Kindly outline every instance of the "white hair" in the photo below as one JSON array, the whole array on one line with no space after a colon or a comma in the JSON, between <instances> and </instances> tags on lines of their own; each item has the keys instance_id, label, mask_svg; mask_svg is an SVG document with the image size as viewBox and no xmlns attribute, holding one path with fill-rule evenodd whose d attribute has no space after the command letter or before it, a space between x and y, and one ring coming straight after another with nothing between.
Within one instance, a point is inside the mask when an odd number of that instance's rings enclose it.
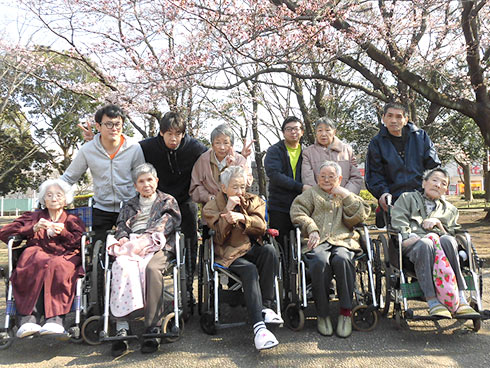
<instances>
[{"instance_id":1,"label":"white hair","mask_svg":"<svg viewBox=\"0 0 490 368\"><path fill-rule=\"evenodd\" d=\"M333 167L336 172L337 176L338 176L342 175L342 171L340 165L336 162L326 160L328 161L324 161L320 167L319 171L320 171L325 167Z\"/></svg>"},{"instance_id":2,"label":"white hair","mask_svg":"<svg viewBox=\"0 0 490 368\"><path fill-rule=\"evenodd\" d=\"M248 171L244 168L240 166L231 166L227 168L220 174L220 180L222 184L226 187L228 187L229 183L233 177L241 176L245 179L245 183L247 181L247 177Z\"/></svg>"},{"instance_id":3,"label":"white hair","mask_svg":"<svg viewBox=\"0 0 490 368\"><path fill-rule=\"evenodd\" d=\"M65 196L65 205L68 205L72 203L74 199L74 195L73 190L71 185L64 181L60 179L48 179L40 185L39 189L38 200L41 205L45 208L45 202L44 198L47 190L53 186L57 186L64 192Z\"/></svg>"}]
</instances>

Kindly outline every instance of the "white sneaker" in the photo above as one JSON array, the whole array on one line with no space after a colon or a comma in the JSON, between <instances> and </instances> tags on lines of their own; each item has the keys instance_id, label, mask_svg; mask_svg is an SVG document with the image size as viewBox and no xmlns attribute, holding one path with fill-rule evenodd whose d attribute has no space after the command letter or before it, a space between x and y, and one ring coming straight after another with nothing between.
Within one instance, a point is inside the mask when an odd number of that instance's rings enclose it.
<instances>
[{"instance_id":1,"label":"white sneaker","mask_svg":"<svg viewBox=\"0 0 490 368\"><path fill-rule=\"evenodd\" d=\"M40 331L41 330L41 326L35 323L23 323L25 324L21 325L17 331L16 336L19 338L23 338L34 334Z\"/></svg>"},{"instance_id":2,"label":"white sneaker","mask_svg":"<svg viewBox=\"0 0 490 368\"><path fill-rule=\"evenodd\" d=\"M264 321L264 323L275 324L283 324L284 322L282 318L273 310L269 308L267 308L262 310L262 314Z\"/></svg>"},{"instance_id":3,"label":"white sneaker","mask_svg":"<svg viewBox=\"0 0 490 368\"><path fill-rule=\"evenodd\" d=\"M269 349L274 347L278 345L278 341L274 335L269 330L265 328L261 328L255 335L254 341L256 349L260 351L261 350Z\"/></svg>"},{"instance_id":4,"label":"white sneaker","mask_svg":"<svg viewBox=\"0 0 490 368\"><path fill-rule=\"evenodd\" d=\"M55 323L45 323L39 331L40 335L60 334L63 334L65 330L63 326L59 324Z\"/></svg>"}]
</instances>

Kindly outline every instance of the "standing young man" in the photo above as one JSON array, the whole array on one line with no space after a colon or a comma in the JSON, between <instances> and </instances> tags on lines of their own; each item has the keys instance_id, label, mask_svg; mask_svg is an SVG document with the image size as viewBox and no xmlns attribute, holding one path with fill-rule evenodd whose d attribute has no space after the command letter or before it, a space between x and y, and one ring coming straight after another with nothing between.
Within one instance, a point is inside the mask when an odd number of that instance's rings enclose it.
<instances>
[{"instance_id":1,"label":"standing young man","mask_svg":"<svg viewBox=\"0 0 490 368\"><path fill-rule=\"evenodd\" d=\"M188 289L192 296L192 282L195 269L197 254L197 223L198 213L197 204L192 201L189 195L192 168L200 155L209 149L202 143L186 134L186 123L180 114L173 112L167 112L160 120L160 130L159 135L144 140L140 142L146 162L150 163L155 167L159 179L158 189L175 197L178 203L182 217L181 227L186 240L190 241L191 251L191 269L188 280Z\"/></svg>"},{"instance_id":2,"label":"standing young man","mask_svg":"<svg viewBox=\"0 0 490 368\"><path fill-rule=\"evenodd\" d=\"M284 139L269 147L264 162L266 173L269 179L269 192L267 205L268 209L269 223L270 227L279 230L279 241L284 248L284 236L289 237L289 233L293 228L290 217L290 208L293 201L297 195L311 186L303 185L301 181L302 151L302 147L300 141L304 133L304 129L301 121L293 115L285 119L282 125L282 130Z\"/></svg>"},{"instance_id":3,"label":"standing young man","mask_svg":"<svg viewBox=\"0 0 490 368\"><path fill-rule=\"evenodd\" d=\"M120 107L113 105L108 105L99 109L95 115L96 128L98 132L91 141L84 144L63 175L60 178L73 186L89 168L93 179L94 200L93 219L94 240L104 240L106 236L106 231L111 229L116 223L120 208L120 203L134 197L136 193L133 183L131 174L134 168L145 162L141 147L137 144L130 142L126 136L122 133L125 116L124 112Z\"/></svg>"},{"instance_id":4,"label":"standing young man","mask_svg":"<svg viewBox=\"0 0 490 368\"><path fill-rule=\"evenodd\" d=\"M366 162L365 183L367 188L378 200L380 208L387 212L386 197L392 195L392 204L403 192L422 191L422 179L425 171L441 165L433 143L425 131L417 127L409 120L407 107L403 104L391 102L385 105L382 120L384 124L377 135L371 141L368 147ZM384 227L383 212L378 209L376 215L377 226Z\"/></svg>"}]
</instances>

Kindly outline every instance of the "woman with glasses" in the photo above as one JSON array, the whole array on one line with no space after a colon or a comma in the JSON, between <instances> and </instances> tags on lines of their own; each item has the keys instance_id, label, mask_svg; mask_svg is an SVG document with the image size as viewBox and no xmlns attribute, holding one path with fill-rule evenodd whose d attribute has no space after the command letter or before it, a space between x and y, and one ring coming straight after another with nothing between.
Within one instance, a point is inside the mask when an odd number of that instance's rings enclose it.
<instances>
[{"instance_id":1,"label":"woman with glasses","mask_svg":"<svg viewBox=\"0 0 490 368\"><path fill-rule=\"evenodd\" d=\"M39 202L45 209L34 212L27 212L9 224L0 229L0 240L7 242L10 235L19 235L27 239L27 247L22 253L12 274L11 279L18 318L18 324L17 337L22 338L38 333L43 335L64 333L63 316L69 312L74 299L77 278L83 271L81 267L80 246L81 237L85 229L85 225L81 219L64 211L64 206L74 201L70 186L64 181L58 179L45 181L39 188ZM44 323L41 327L40 322L44 316Z\"/></svg>"},{"instance_id":2,"label":"woman with glasses","mask_svg":"<svg viewBox=\"0 0 490 368\"><path fill-rule=\"evenodd\" d=\"M340 141L336 134L336 125L330 118L322 117L316 121L315 128L316 140L314 144L304 149L303 153L302 170L302 183L313 186L317 183L320 167L326 160L337 162L341 168L343 175L341 186L356 194L359 194L363 180L359 169L351 146Z\"/></svg>"},{"instance_id":3,"label":"woman with glasses","mask_svg":"<svg viewBox=\"0 0 490 368\"><path fill-rule=\"evenodd\" d=\"M352 329L351 314L355 277L354 250L360 249L359 234L352 230L354 226L367 219L370 213L370 207L358 196L340 185L342 181L342 172L340 167L336 162L326 161L319 167L318 184L298 196L292 204L290 213L292 223L300 226L303 237L307 239L307 250L304 256L311 277L312 289L318 316L317 323L318 332L325 336L331 336L333 332L329 304L329 291L331 280L335 278L339 297L340 311L336 331L337 336L345 338L351 335Z\"/></svg>"}]
</instances>

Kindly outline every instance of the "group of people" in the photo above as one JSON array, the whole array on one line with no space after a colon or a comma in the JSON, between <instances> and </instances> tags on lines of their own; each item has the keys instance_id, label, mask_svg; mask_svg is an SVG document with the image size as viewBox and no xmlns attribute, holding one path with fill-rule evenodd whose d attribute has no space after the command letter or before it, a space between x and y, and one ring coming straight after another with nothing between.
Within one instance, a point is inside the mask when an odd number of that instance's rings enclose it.
<instances>
[{"instance_id":1,"label":"group of people","mask_svg":"<svg viewBox=\"0 0 490 368\"><path fill-rule=\"evenodd\" d=\"M28 248L24 251L11 278L18 315L17 337L64 332L63 317L70 309L80 268L80 240L84 227L82 221L62 209L72 201L72 187L89 168L93 179L94 196L93 223L95 239L106 242L107 251L115 257L110 303L111 314L115 318L117 334L123 337L129 332L128 315L144 307L146 332L158 334L163 316L162 293L162 276L175 252L175 230L180 227L192 251L188 285L191 295L197 252L198 204L202 204L202 220L205 226L214 230L215 260L241 277L250 322L253 327L255 347L260 350L274 347L279 343L266 324L284 322L274 311L274 281L279 265L278 255L273 247L262 242L267 226L277 229L279 245L283 250L295 225L299 225L305 245L304 256L310 274L317 313L317 330L327 337L334 333L329 305L329 291L332 278L336 280L340 312L335 332L340 337L349 337L352 331L351 316L355 276L354 253L360 247L354 226L366 220L370 214L370 207L359 195L363 180L351 147L336 136L336 124L328 118L320 118L315 124L316 141L305 149L300 142L305 128L298 117L286 117L281 128L284 138L268 148L264 163L269 185L267 203L268 225L266 221L266 203L259 197L246 191L254 180L246 158L252 150L246 144L241 154L234 150L234 133L225 123L212 130L210 149L186 133L186 122L178 113L168 112L159 120L160 130L157 136L134 144L123 132L125 113L116 105L108 105L95 112L95 125L98 135L85 128L86 142L60 179L46 181L40 188L39 197L43 210L25 214L0 230L0 239L6 241L12 233L26 236ZM442 169L432 142L426 133L408 121L408 109L402 104L390 103L385 106L382 117L384 125L368 146L365 178L366 188L378 199L377 222L381 221L391 198L394 203L392 226L401 231L404 241L403 251L413 263L432 315L447 319L453 316L436 297L432 277L434 246L426 235L436 233L456 275L460 305L454 315L477 315L464 298L465 283L460 271L454 232L457 226L457 210L443 198L449 183L448 173ZM148 353L158 350L159 338L145 338L140 351ZM122 338L112 344L112 355L122 355L129 346ZM115 227L115 234L106 238L107 231Z\"/></svg>"}]
</instances>

